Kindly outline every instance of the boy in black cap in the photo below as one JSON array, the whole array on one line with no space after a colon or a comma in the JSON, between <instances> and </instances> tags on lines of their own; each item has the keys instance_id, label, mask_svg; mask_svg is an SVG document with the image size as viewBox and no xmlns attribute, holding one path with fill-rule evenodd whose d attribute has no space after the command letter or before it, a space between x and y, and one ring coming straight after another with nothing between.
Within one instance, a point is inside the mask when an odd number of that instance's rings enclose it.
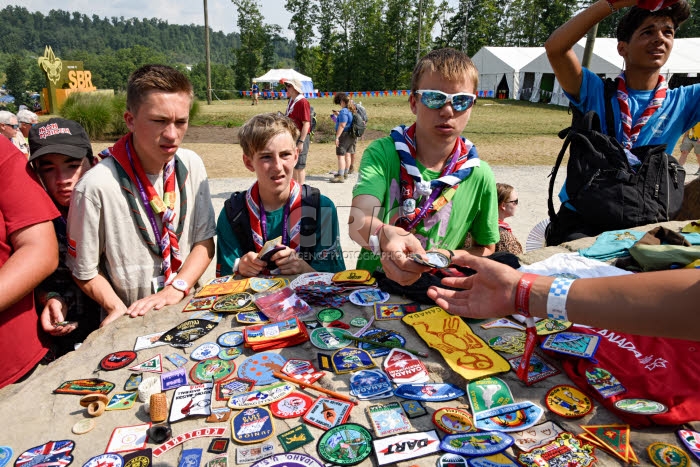
<instances>
[{"instance_id":1,"label":"boy in black cap","mask_svg":"<svg viewBox=\"0 0 700 467\"><path fill-rule=\"evenodd\" d=\"M35 300L42 328L52 336L57 357L70 351L100 325L100 309L97 303L84 294L72 279L71 271L66 267L65 260L67 252L66 220L73 190L78 181L86 171L91 168L95 160L89 138L82 126L75 121L59 118L54 118L31 128L29 134L30 157L29 161L39 177L41 182L61 214L53 223L59 246L59 265L55 272L42 282L35 290Z\"/></svg>"}]
</instances>

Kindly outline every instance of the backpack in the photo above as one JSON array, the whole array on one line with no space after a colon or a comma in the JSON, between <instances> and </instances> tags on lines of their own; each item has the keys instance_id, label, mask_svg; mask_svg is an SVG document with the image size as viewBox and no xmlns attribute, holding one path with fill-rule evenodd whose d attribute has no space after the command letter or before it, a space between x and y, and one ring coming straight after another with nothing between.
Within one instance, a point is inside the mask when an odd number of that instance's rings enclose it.
<instances>
[{"instance_id":1,"label":"backpack","mask_svg":"<svg viewBox=\"0 0 700 467\"><path fill-rule=\"evenodd\" d=\"M366 109L360 104L355 104L356 106L356 110L359 115L361 118L365 123L368 121L368 117Z\"/></svg>"},{"instance_id":2,"label":"backpack","mask_svg":"<svg viewBox=\"0 0 700 467\"><path fill-rule=\"evenodd\" d=\"M605 83L606 123L609 134L602 133L599 116L592 110L584 114L573 108L572 126L559 133L560 138L566 138L550 175L548 209L551 222L546 233L547 245L555 245L586 236L595 236L605 231L616 230L671 220L680 210L683 198L685 171L675 158L665 153L666 145L650 145L634 147L630 151L642 162L635 172L631 169L623 147L616 138L611 99L617 88L615 80L607 79ZM569 198L568 203L574 207L576 212L562 205L556 214L552 200L556 175L568 147L570 152L567 170L566 191Z\"/></svg>"},{"instance_id":3,"label":"backpack","mask_svg":"<svg viewBox=\"0 0 700 467\"><path fill-rule=\"evenodd\" d=\"M309 134L313 136L314 133L317 125L317 122L316 113L313 107L314 106L310 106L310 114L311 118Z\"/></svg>"},{"instance_id":4,"label":"backpack","mask_svg":"<svg viewBox=\"0 0 700 467\"><path fill-rule=\"evenodd\" d=\"M350 131L353 137L358 138L364 134L366 127L365 121L361 117L358 112L352 112L353 119L351 124Z\"/></svg>"},{"instance_id":5,"label":"backpack","mask_svg":"<svg viewBox=\"0 0 700 467\"><path fill-rule=\"evenodd\" d=\"M316 188L303 184L302 189L302 216L300 230L300 245L299 256L309 264L313 259L316 242L316 233L318 221L320 214L320 191ZM227 218L236 237L243 251L255 251L255 246L252 236L250 221L246 204L246 191L233 192L229 199L225 201L224 206Z\"/></svg>"}]
</instances>

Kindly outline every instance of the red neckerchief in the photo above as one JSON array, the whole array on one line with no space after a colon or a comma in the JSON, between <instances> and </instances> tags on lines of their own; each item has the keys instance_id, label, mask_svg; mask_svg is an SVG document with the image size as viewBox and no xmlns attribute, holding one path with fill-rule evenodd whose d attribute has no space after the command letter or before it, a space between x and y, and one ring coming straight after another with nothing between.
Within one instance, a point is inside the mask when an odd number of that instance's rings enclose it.
<instances>
[{"instance_id":1,"label":"red neckerchief","mask_svg":"<svg viewBox=\"0 0 700 467\"><path fill-rule=\"evenodd\" d=\"M659 75L657 85L654 90L654 94L646 108L633 124L630 109L628 102L629 97L627 90L624 72L619 75L618 84L617 97L620 108L620 115L623 133L623 141L621 141L623 147L629 150L635 145L641 129L647 122L651 116L662 104L666 96L668 86L662 75Z\"/></svg>"},{"instance_id":2,"label":"red neckerchief","mask_svg":"<svg viewBox=\"0 0 700 467\"><path fill-rule=\"evenodd\" d=\"M301 216L301 187L293 178L291 181L289 198L285 207L282 230L282 243L287 246L299 252L300 242ZM260 198L258 182L255 182L248 190L246 196L246 204L248 211L253 241L257 252L261 251L264 244L267 240L267 227L263 226L265 218L263 205Z\"/></svg>"},{"instance_id":3,"label":"red neckerchief","mask_svg":"<svg viewBox=\"0 0 700 467\"><path fill-rule=\"evenodd\" d=\"M509 231L512 231L512 229L509 225L509 224L504 221L499 219L498 222L498 224L499 228L503 228Z\"/></svg>"},{"instance_id":4,"label":"red neckerchief","mask_svg":"<svg viewBox=\"0 0 700 467\"><path fill-rule=\"evenodd\" d=\"M171 276L180 269L182 262L179 246L174 224L175 217L174 205L176 197L175 186L175 157L163 168L163 187L164 195L162 200L146 175L133 146L133 135L130 133L118 141L109 151L112 156L128 175L134 186L139 188L143 200L144 196L153 213L160 215L162 225L161 232L157 231L156 223L151 222L161 252L163 273L165 277L166 284L170 282Z\"/></svg>"}]
</instances>

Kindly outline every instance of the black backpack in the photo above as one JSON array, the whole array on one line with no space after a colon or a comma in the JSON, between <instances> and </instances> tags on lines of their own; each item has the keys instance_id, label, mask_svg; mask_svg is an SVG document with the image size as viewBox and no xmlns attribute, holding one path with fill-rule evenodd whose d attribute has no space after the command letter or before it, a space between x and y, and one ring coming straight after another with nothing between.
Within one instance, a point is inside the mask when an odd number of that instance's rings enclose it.
<instances>
[{"instance_id":1,"label":"black backpack","mask_svg":"<svg viewBox=\"0 0 700 467\"><path fill-rule=\"evenodd\" d=\"M313 260L316 243L316 233L320 208L320 191L316 188L303 184L302 189L302 216L300 230L300 249L299 254L308 264ZM255 245L252 238L252 233L246 203L246 191L233 192L229 199L225 201L224 208L233 232L244 251L255 251Z\"/></svg>"},{"instance_id":2,"label":"black backpack","mask_svg":"<svg viewBox=\"0 0 700 467\"><path fill-rule=\"evenodd\" d=\"M665 153L666 145L632 147L631 152L642 162L635 172L630 167L623 147L616 139L611 99L617 88L616 82L608 78L605 82L606 123L608 134L602 133L599 116L592 110L584 114L573 108L572 126L559 133L560 138L566 138L550 175L548 209L551 222L546 233L547 245L555 245L586 236L594 236L606 231L622 229L671 220L679 212L683 197L685 171L675 158ZM566 190L570 203L577 211L561 206L558 215L555 211L552 199L556 176L566 151L570 146L570 153L567 169Z\"/></svg>"},{"instance_id":3,"label":"black backpack","mask_svg":"<svg viewBox=\"0 0 700 467\"><path fill-rule=\"evenodd\" d=\"M350 131L353 137L358 138L364 134L366 127L365 121L363 120L358 112L352 112L353 120L351 124Z\"/></svg>"}]
</instances>

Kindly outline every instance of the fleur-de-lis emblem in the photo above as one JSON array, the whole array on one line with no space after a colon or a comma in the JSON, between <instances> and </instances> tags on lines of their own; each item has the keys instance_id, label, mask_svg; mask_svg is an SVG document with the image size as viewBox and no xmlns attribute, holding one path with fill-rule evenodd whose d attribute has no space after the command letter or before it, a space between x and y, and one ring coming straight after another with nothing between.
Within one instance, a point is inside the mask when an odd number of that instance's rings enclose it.
<instances>
[{"instance_id":1,"label":"fleur-de-lis emblem","mask_svg":"<svg viewBox=\"0 0 700 467\"><path fill-rule=\"evenodd\" d=\"M56 85L59 79L62 68L62 61L56 57L51 47L52 46L46 46L44 56L38 58L38 63L46 73L49 80L55 85Z\"/></svg>"}]
</instances>

